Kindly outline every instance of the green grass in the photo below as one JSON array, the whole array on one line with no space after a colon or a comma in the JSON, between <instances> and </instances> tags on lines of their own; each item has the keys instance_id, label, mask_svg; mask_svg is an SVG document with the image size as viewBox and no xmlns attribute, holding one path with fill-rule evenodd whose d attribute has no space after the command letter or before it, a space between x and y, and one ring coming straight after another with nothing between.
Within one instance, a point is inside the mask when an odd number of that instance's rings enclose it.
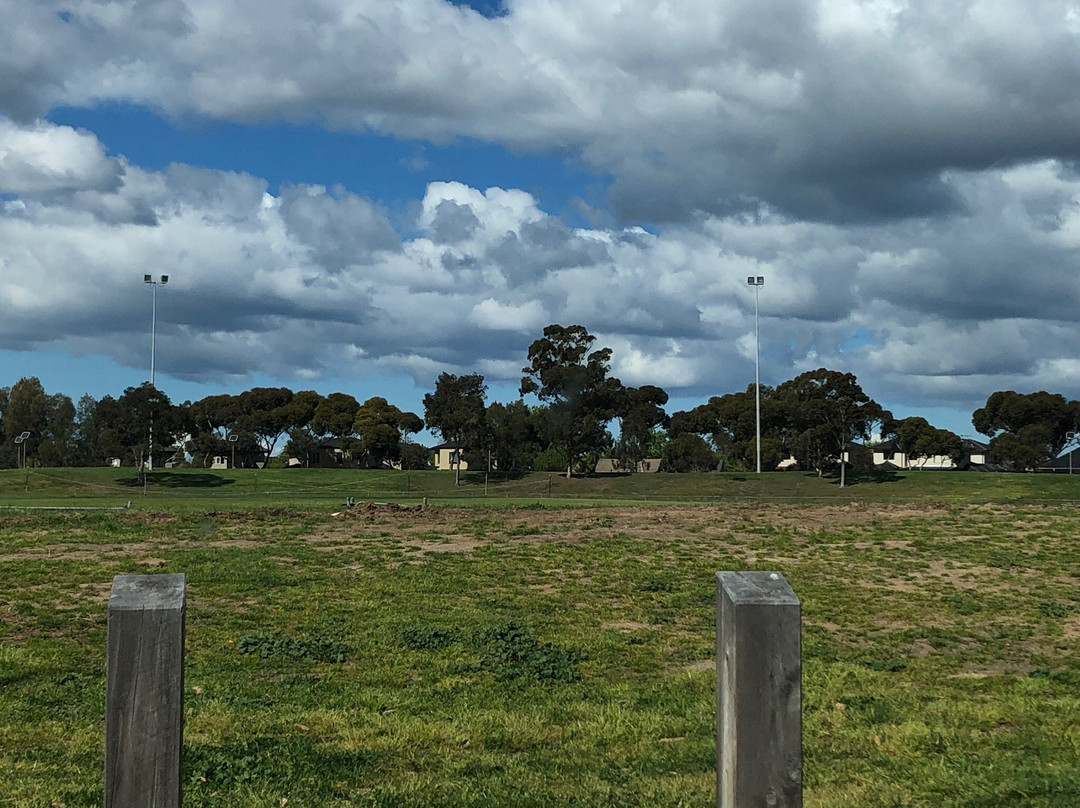
<instances>
[{"instance_id":1,"label":"green grass","mask_svg":"<svg viewBox=\"0 0 1080 808\"><path fill-rule=\"evenodd\" d=\"M975 502L1051 502L1080 501L1080 475L1038 475L959 472L854 473L847 488L840 489L837 478L797 472L777 473L648 474L578 477L568 480L558 474L537 473L518 475L463 473L461 486L455 487L453 472L411 472L326 469L208 470L191 469L161 470L149 473L147 486L140 486L132 469L93 468L89 469L58 469L0 470L0 506L53 506L116 507L131 503L132 507L205 509L289 505L334 509L351 497L358 500L454 502L459 504L604 503L762 501Z\"/></svg>"},{"instance_id":2,"label":"green grass","mask_svg":"<svg viewBox=\"0 0 1080 808\"><path fill-rule=\"evenodd\" d=\"M312 508L275 501L255 510L183 507L109 512L0 512L0 807L99 806L102 794L106 598L113 575L134 572L186 572L188 580L184 806L701 806L714 805L714 581L719 569L780 569L803 601L805 804L816 808L1044 807L1080 804L1080 515L1073 506L1025 501L1034 491L1011 487L1002 504L741 501L707 505L596 508L430 508L423 512L380 509L331 517L328 502Z\"/></svg>"}]
</instances>

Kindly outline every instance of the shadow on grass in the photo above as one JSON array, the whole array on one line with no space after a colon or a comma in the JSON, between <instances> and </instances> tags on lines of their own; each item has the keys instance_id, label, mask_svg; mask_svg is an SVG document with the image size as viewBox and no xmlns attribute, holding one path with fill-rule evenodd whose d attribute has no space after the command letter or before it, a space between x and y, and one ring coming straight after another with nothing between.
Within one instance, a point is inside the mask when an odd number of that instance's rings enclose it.
<instances>
[{"instance_id":1,"label":"shadow on grass","mask_svg":"<svg viewBox=\"0 0 1080 808\"><path fill-rule=\"evenodd\" d=\"M489 472L487 480L490 485L501 484L520 480L528 476L532 472L524 471L513 471L507 472L497 471ZM481 471L474 472L470 471L461 471L460 481L462 486L483 486L485 483L485 473Z\"/></svg>"},{"instance_id":2,"label":"shadow on grass","mask_svg":"<svg viewBox=\"0 0 1080 808\"><path fill-rule=\"evenodd\" d=\"M860 471L849 469L845 472L845 486L849 487L861 484L876 484L900 482L905 479L905 476L894 471L882 470L870 470ZM826 479L839 485L840 474L839 470L826 471L822 476Z\"/></svg>"},{"instance_id":3,"label":"shadow on grass","mask_svg":"<svg viewBox=\"0 0 1080 808\"><path fill-rule=\"evenodd\" d=\"M217 488L234 484L235 480L208 473L178 473L167 471L160 472L148 472L147 477L147 486L162 488ZM117 479L117 484L132 487L142 487L142 481L136 476Z\"/></svg>"}]
</instances>

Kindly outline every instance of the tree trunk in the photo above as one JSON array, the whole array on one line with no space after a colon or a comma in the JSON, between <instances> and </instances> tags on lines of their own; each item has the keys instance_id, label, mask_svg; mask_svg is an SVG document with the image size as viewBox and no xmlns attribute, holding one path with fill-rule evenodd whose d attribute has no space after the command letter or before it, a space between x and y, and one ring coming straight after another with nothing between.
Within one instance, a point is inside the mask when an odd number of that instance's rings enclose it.
<instances>
[{"instance_id":1,"label":"tree trunk","mask_svg":"<svg viewBox=\"0 0 1080 808\"><path fill-rule=\"evenodd\" d=\"M455 486L460 486L460 473L461 459L459 454L454 464L455 472Z\"/></svg>"},{"instance_id":2,"label":"tree trunk","mask_svg":"<svg viewBox=\"0 0 1080 808\"><path fill-rule=\"evenodd\" d=\"M845 488L846 483L845 479L845 475L846 465L843 459L843 455L841 453L840 468L840 488Z\"/></svg>"}]
</instances>

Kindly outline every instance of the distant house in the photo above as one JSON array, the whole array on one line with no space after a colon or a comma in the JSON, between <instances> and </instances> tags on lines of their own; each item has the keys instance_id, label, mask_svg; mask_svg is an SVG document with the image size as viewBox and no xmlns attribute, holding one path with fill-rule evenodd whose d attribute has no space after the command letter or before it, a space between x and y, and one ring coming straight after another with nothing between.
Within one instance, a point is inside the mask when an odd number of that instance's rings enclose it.
<instances>
[{"instance_id":1,"label":"distant house","mask_svg":"<svg viewBox=\"0 0 1080 808\"><path fill-rule=\"evenodd\" d=\"M895 441L886 441L873 447L873 463L876 468L884 470L983 470L989 468L988 458L989 448L987 444L965 437L961 442L964 454L958 464L950 457L945 455L911 458L905 453L899 450Z\"/></svg>"},{"instance_id":2,"label":"distant house","mask_svg":"<svg viewBox=\"0 0 1080 808\"><path fill-rule=\"evenodd\" d=\"M791 452L787 452L777 465L775 470L785 471L798 469L798 461Z\"/></svg>"},{"instance_id":3,"label":"distant house","mask_svg":"<svg viewBox=\"0 0 1080 808\"><path fill-rule=\"evenodd\" d=\"M1038 470L1059 473L1080 473L1080 447L1077 447L1041 465Z\"/></svg>"},{"instance_id":4,"label":"distant house","mask_svg":"<svg viewBox=\"0 0 1080 808\"><path fill-rule=\"evenodd\" d=\"M466 471L469 467L467 462L463 458L464 447L456 442L448 441L433 447L435 469L440 471L453 470L460 461L460 471Z\"/></svg>"}]
</instances>

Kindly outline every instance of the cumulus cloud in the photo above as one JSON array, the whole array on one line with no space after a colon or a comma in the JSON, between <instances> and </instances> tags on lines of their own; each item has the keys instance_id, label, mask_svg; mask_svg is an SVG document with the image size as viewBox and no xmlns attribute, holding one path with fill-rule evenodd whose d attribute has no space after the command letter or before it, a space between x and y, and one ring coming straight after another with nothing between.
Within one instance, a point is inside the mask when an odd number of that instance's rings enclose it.
<instances>
[{"instance_id":1,"label":"cumulus cloud","mask_svg":"<svg viewBox=\"0 0 1080 808\"><path fill-rule=\"evenodd\" d=\"M838 222L875 221L959 212L967 201L942 173L1079 157L1080 32L1073 4L1028 0L1004 4L915 0L686 0L682 3L516 0L494 19L442 0L351 2L343 0L281 0L253 8L247 0L158 0L129 4L0 1L5 25L0 34L0 109L23 120L59 104L82 105L111 100L144 104L177 116L193 114L240 122L321 120L329 126L439 142L462 135L527 149L570 153L612 178L612 202L625 218L659 222L751 211L760 203L803 219Z\"/></svg>"},{"instance_id":2,"label":"cumulus cloud","mask_svg":"<svg viewBox=\"0 0 1080 808\"><path fill-rule=\"evenodd\" d=\"M120 163L107 157L104 148L94 135L64 126L54 126L38 123L27 126L18 126L9 119L0 118L0 194L40 195L52 192L103 191L115 190L119 185L123 169Z\"/></svg>"},{"instance_id":3,"label":"cumulus cloud","mask_svg":"<svg viewBox=\"0 0 1080 808\"><path fill-rule=\"evenodd\" d=\"M628 384L658 384L681 396L705 396L744 388L753 377L754 292L745 285L747 275L766 276L760 294L762 378L772 384L820 364L857 373L871 394L888 402L931 402L971 409L993 389L1051 389L1080 396L1074 349L1080 332L1080 177L1072 160L1046 157L983 169L935 170L934 181L950 204L903 216L800 217L781 201L750 198L712 213L703 204L689 219L646 228L616 224L575 227L547 213L534 195L515 188L475 188L460 182L432 182L414 205L416 220L398 228L378 204L346 189L295 185L272 191L263 178L179 164L152 171L111 156L93 134L37 121L0 120L0 296L0 349L59 347L75 353L99 353L134 367L145 365L146 289L139 280L146 270L168 272L172 281L159 291L159 359L170 372L193 380L243 379L255 374L302 382L333 374L405 373L427 388L439 371L486 373L493 382L516 383L528 345L548 322L582 323L615 351L613 371ZM907 23L886 4L853 5L825 24L829 38L896 37ZM528 21L529 0L522 0L509 16L490 21L453 9L430 13L501 37ZM765 48L776 32L753 25L758 13L748 7L739 22L748 51ZM181 4L162 4L162 25L196 26L196 17L172 14ZM642 44L636 54L609 55L640 71L653 70ZM592 7L570 15L567 24L587 40ZM536 42L566 38L566 31L534 20ZM618 35L630 37L636 21L612 19Z\"/></svg>"}]
</instances>

